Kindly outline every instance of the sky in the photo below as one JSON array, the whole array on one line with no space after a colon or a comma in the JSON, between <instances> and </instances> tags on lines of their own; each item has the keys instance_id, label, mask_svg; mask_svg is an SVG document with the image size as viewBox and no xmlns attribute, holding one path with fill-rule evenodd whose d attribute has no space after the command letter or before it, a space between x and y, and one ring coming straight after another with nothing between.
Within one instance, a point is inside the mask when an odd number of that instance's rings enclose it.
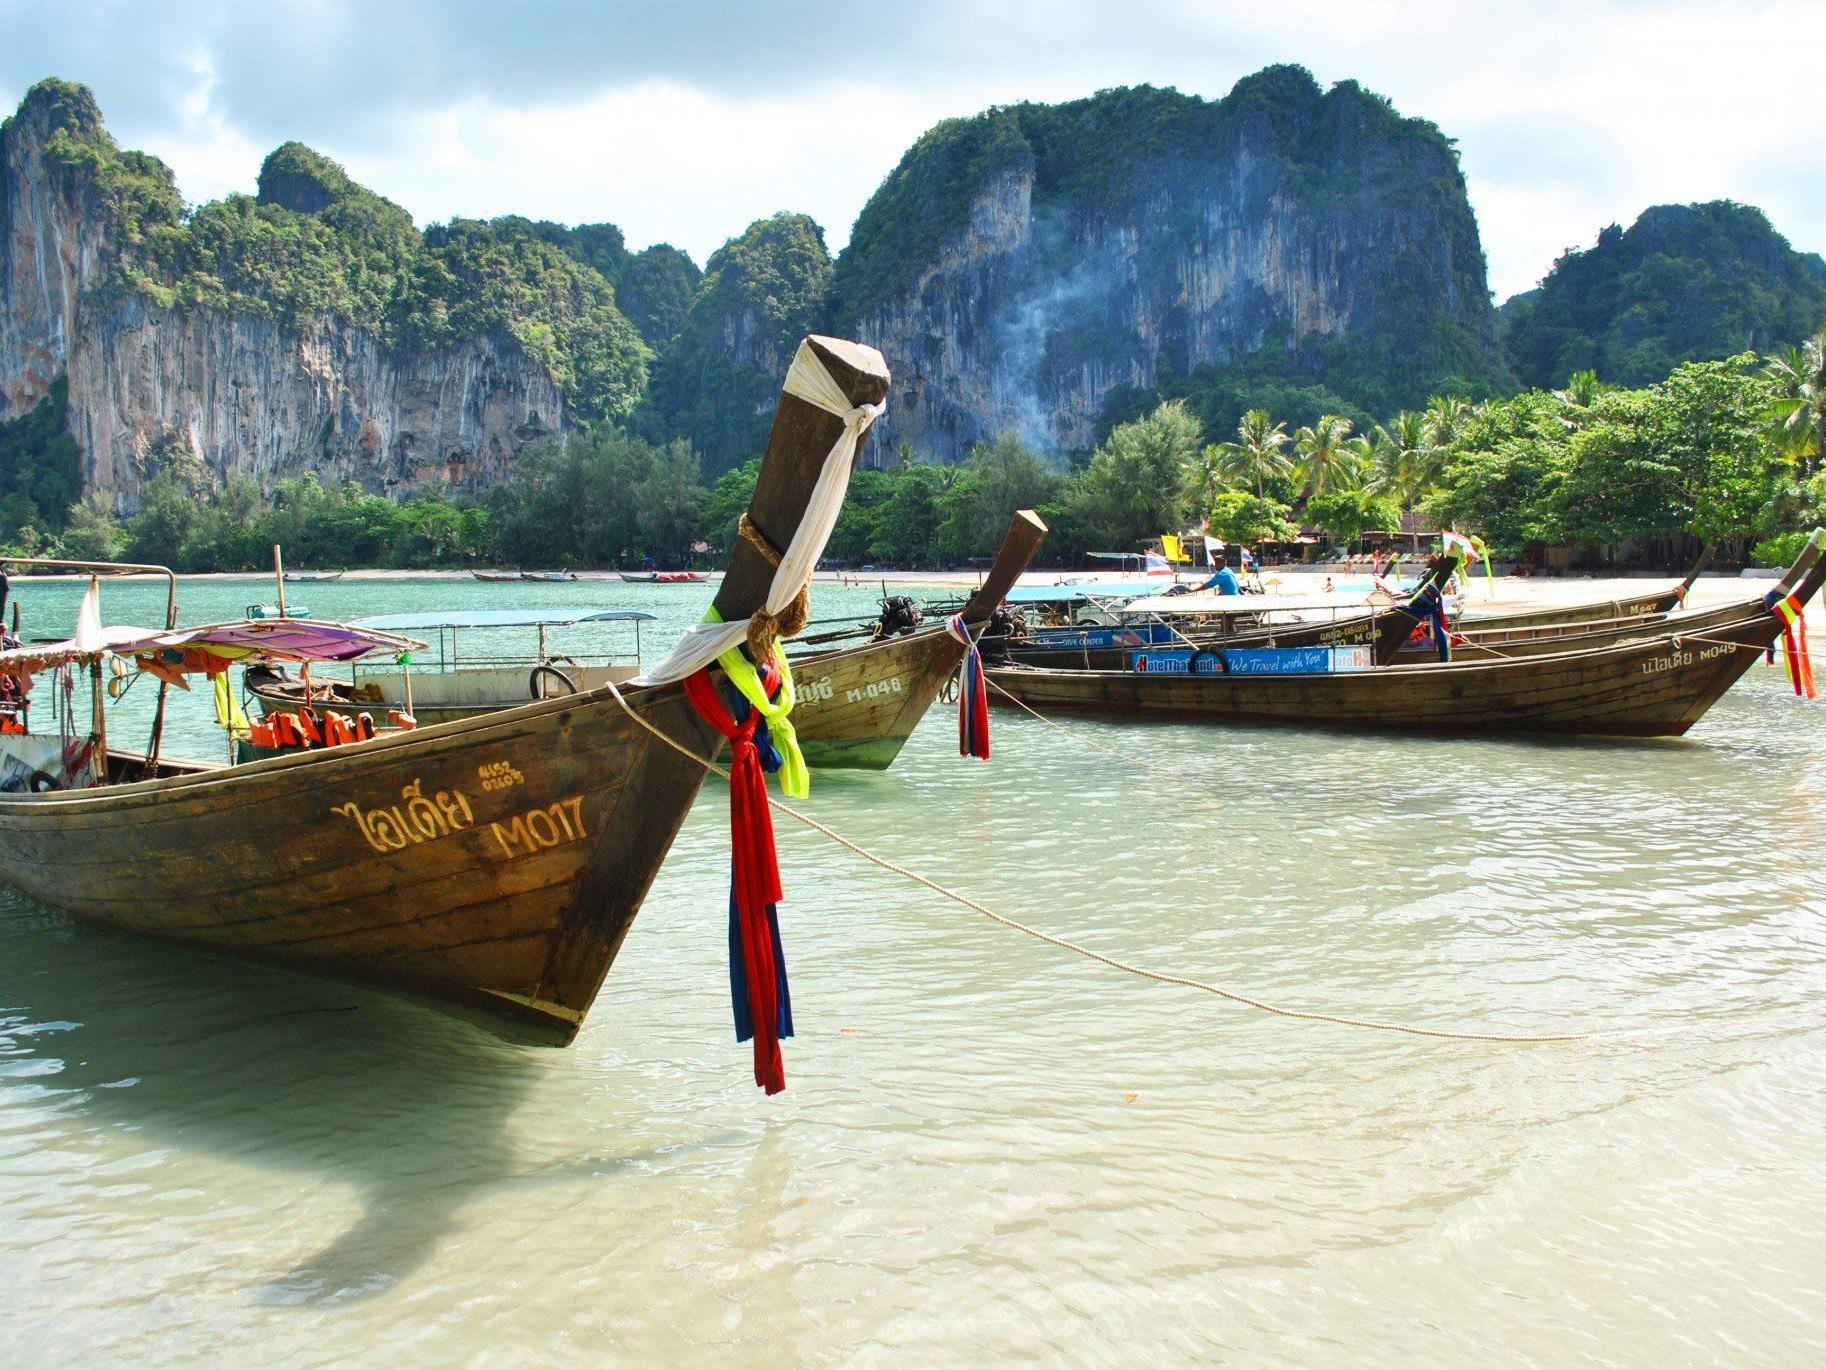
<instances>
[{"instance_id":1,"label":"sky","mask_svg":"<svg viewBox=\"0 0 1826 1370\"><path fill-rule=\"evenodd\" d=\"M812 213L838 250L861 206L915 138L938 120L1020 100L1058 100L1145 81L1216 99L1240 77L1276 61L1304 64L1324 84L1353 77L1457 140L1498 299L1535 284L1558 254L1655 203L1731 198L1759 206L1798 248L1826 252L1826 140L1816 136L1817 72L1826 44L1826 0L1582 0L1578 3L1304 0L606 0L0 0L0 99L9 110L32 81L51 74L91 85L117 139L165 158L192 202L251 188L264 153L288 138L319 148L421 221L514 213L566 222L615 221L633 247L668 240L702 260L752 220L784 208Z\"/></svg>"}]
</instances>

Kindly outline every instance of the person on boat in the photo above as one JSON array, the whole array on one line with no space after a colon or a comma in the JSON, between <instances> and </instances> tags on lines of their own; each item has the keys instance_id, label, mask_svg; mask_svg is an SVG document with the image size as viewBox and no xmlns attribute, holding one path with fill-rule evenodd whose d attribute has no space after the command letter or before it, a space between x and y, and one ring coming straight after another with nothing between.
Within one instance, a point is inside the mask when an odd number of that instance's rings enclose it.
<instances>
[{"instance_id":1,"label":"person on boat","mask_svg":"<svg viewBox=\"0 0 1826 1370\"><path fill-rule=\"evenodd\" d=\"M1239 595L1242 589L1240 580L1234 571L1226 564L1219 567L1208 580L1200 586L1201 590L1216 589L1220 595Z\"/></svg>"}]
</instances>

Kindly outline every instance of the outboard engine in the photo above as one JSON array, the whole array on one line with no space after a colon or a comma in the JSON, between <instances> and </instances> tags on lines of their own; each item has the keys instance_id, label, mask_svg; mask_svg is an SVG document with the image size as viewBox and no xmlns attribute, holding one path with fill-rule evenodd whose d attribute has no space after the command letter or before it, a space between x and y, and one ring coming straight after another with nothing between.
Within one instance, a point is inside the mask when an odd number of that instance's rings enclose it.
<instances>
[{"instance_id":1,"label":"outboard engine","mask_svg":"<svg viewBox=\"0 0 1826 1370\"><path fill-rule=\"evenodd\" d=\"M985 659L992 662L1006 661L1010 644L1028 638L1028 628L1025 617L1004 603L995 609L987 621L979 637L980 648Z\"/></svg>"},{"instance_id":2,"label":"outboard engine","mask_svg":"<svg viewBox=\"0 0 1826 1370\"><path fill-rule=\"evenodd\" d=\"M884 598L880 601L881 612L872 630L870 641L877 642L890 637L911 634L919 628L923 621L923 613L916 601L909 595L897 595Z\"/></svg>"}]
</instances>

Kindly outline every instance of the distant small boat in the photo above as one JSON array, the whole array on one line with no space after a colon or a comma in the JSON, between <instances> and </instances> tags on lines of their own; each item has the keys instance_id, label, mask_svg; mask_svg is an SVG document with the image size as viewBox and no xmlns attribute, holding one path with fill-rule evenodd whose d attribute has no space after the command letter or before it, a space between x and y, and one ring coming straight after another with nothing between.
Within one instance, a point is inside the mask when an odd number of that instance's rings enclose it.
<instances>
[{"instance_id":1,"label":"distant small boat","mask_svg":"<svg viewBox=\"0 0 1826 1370\"><path fill-rule=\"evenodd\" d=\"M532 582L559 582L574 581L578 578L575 573L567 569L558 571L523 571L518 573L518 580Z\"/></svg>"},{"instance_id":2,"label":"distant small boat","mask_svg":"<svg viewBox=\"0 0 1826 1370\"><path fill-rule=\"evenodd\" d=\"M312 616L311 611L307 606L295 604L288 605L283 608L275 604L246 606L244 617L250 620L260 620L284 618L301 619L308 619Z\"/></svg>"},{"instance_id":3,"label":"distant small boat","mask_svg":"<svg viewBox=\"0 0 1826 1370\"><path fill-rule=\"evenodd\" d=\"M473 570L472 575L476 580L486 582L519 582L522 578L522 574L516 570Z\"/></svg>"},{"instance_id":4,"label":"distant small boat","mask_svg":"<svg viewBox=\"0 0 1826 1370\"><path fill-rule=\"evenodd\" d=\"M710 579L706 573L691 571L664 571L632 572L624 571L619 573L623 582L668 584L679 583L702 583Z\"/></svg>"},{"instance_id":5,"label":"distant small boat","mask_svg":"<svg viewBox=\"0 0 1826 1370\"><path fill-rule=\"evenodd\" d=\"M346 572L339 570L335 571L289 571L284 573L283 578L286 583L326 583L340 580Z\"/></svg>"}]
</instances>

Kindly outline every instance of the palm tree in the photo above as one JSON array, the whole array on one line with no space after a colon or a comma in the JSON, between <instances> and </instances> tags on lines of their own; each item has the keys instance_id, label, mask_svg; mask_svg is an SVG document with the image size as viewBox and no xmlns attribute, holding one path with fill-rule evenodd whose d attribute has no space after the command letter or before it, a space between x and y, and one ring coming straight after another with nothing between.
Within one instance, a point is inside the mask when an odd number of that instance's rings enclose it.
<instances>
[{"instance_id":1,"label":"palm tree","mask_svg":"<svg viewBox=\"0 0 1826 1370\"><path fill-rule=\"evenodd\" d=\"M1271 413L1262 409L1251 409L1242 416L1235 441L1217 444L1205 450L1198 475L1201 488L1209 488L1214 496L1218 484L1254 485L1258 497L1262 496L1264 483L1268 479L1289 474L1293 465L1286 449L1289 439L1283 423L1275 421Z\"/></svg>"},{"instance_id":2,"label":"palm tree","mask_svg":"<svg viewBox=\"0 0 1826 1370\"><path fill-rule=\"evenodd\" d=\"M1387 429L1379 425L1366 434L1348 438L1343 444L1342 454L1331 482L1331 489L1361 491L1367 494L1378 494L1388 487L1390 459L1389 445L1391 440Z\"/></svg>"},{"instance_id":3,"label":"palm tree","mask_svg":"<svg viewBox=\"0 0 1826 1370\"><path fill-rule=\"evenodd\" d=\"M1826 332L1774 355L1763 370L1777 394L1768 409L1771 437L1785 460L1794 465L1803 479L1811 470L1815 460L1826 450Z\"/></svg>"},{"instance_id":4,"label":"palm tree","mask_svg":"<svg viewBox=\"0 0 1826 1370\"><path fill-rule=\"evenodd\" d=\"M1574 408L1589 408L1598 398L1612 387L1600 380L1595 370L1586 369L1570 374L1566 387L1555 392L1557 397Z\"/></svg>"},{"instance_id":5,"label":"palm tree","mask_svg":"<svg viewBox=\"0 0 1826 1370\"><path fill-rule=\"evenodd\" d=\"M1432 411L1403 411L1384 427L1379 427L1378 457L1384 474L1381 485L1397 502L1404 512L1414 507L1436 480L1443 449L1436 440Z\"/></svg>"},{"instance_id":6,"label":"palm tree","mask_svg":"<svg viewBox=\"0 0 1826 1370\"><path fill-rule=\"evenodd\" d=\"M1299 429L1292 440L1306 486L1300 501L1302 505L1313 496L1324 492L1336 482L1346 457L1345 445L1350 436L1352 425L1349 419L1336 415L1322 415L1316 424Z\"/></svg>"},{"instance_id":7,"label":"palm tree","mask_svg":"<svg viewBox=\"0 0 1826 1370\"><path fill-rule=\"evenodd\" d=\"M1430 441L1437 448L1444 448L1460 436L1476 411L1474 406L1460 396L1444 395L1434 397L1429 403L1425 414Z\"/></svg>"}]
</instances>

